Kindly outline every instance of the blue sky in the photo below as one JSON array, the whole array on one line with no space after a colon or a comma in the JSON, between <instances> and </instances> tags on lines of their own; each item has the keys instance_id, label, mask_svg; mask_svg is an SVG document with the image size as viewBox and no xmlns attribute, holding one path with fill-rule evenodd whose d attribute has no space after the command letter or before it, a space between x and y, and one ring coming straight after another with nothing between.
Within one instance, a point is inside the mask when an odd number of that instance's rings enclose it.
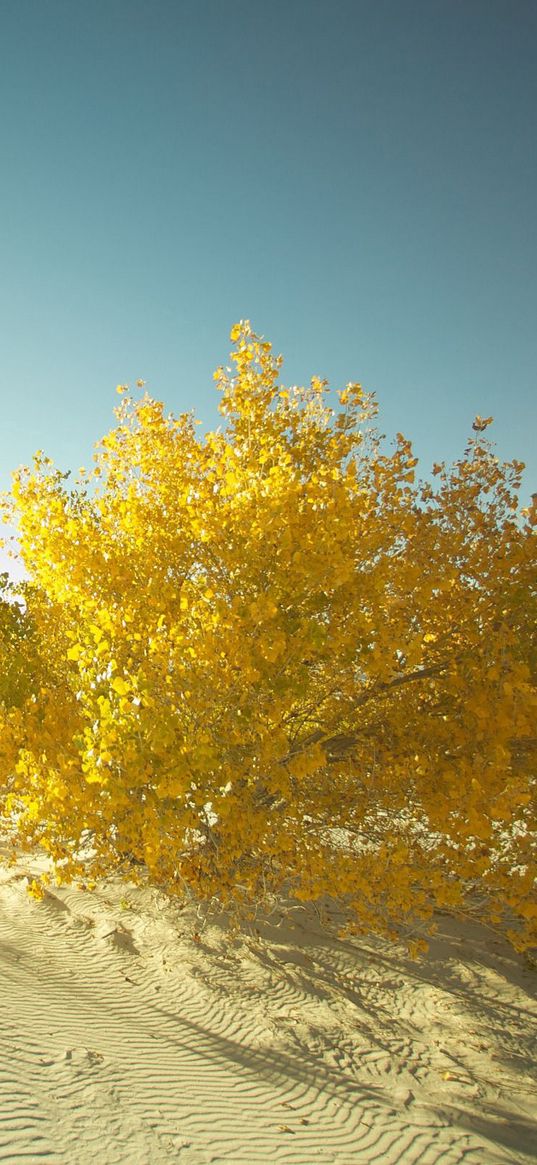
<instances>
[{"instance_id":1,"label":"blue sky","mask_svg":"<svg viewBox=\"0 0 537 1165\"><path fill-rule=\"evenodd\" d=\"M536 220L537 194L537 4L532 0L176 0L4 0L1 10L0 97L1 364L0 488L9 484L10 471L42 447L66 470L90 462L92 444L112 425L116 383L144 377L151 392L176 412L194 408L204 423L218 423L212 370L226 359L232 322L247 317L285 356L284 381L298 384L319 373L337 387L355 378L379 394L382 429L389 435L400 429L413 440L425 475L433 461L461 454L474 414L494 415L499 454L526 460L525 494L537 488L535 368L537 364Z\"/></svg>"}]
</instances>

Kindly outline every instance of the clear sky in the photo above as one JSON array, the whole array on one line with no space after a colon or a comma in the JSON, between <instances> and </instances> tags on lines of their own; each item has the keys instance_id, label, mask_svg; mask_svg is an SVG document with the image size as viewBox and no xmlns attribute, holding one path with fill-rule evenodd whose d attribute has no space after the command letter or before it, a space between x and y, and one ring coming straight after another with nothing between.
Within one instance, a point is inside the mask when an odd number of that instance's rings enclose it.
<instances>
[{"instance_id":1,"label":"clear sky","mask_svg":"<svg viewBox=\"0 0 537 1165\"><path fill-rule=\"evenodd\" d=\"M0 486L8 486L10 471L41 447L66 470L90 462L92 444L112 425L116 383L144 377L150 391L175 411L194 409L206 424L218 423L212 370L227 359L231 323L246 317L285 355L285 382L302 383L318 373L338 387L355 378L379 395L383 432L404 431L414 442L425 475L433 461L461 454L474 414L494 415L499 454L527 461L525 492L537 489L536 421L537 311L537 3L533 0L45 0L3 0L0 9L0 264L1 393Z\"/></svg>"}]
</instances>

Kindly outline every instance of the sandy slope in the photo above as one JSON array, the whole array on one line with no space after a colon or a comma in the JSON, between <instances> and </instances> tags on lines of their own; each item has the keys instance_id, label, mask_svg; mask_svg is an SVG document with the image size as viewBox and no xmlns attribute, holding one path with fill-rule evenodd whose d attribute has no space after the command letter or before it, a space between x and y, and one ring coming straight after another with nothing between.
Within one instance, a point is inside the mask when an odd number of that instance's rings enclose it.
<instances>
[{"instance_id":1,"label":"sandy slope","mask_svg":"<svg viewBox=\"0 0 537 1165\"><path fill-rule=\"evenodd\" d=\"M413 964L381 942L346 943L330 940L302 910L292 931L288 924L264 926L262 938L233 940L215 923L196 938L196 915L171 903L159 892L112 881L92 893L72 888L57 889L38 904L26 896L27 859L16 867L0 869L0 1161L106 1165L245 1163L421 1165L490 1165L537 1160L536 973L483 930L457 927L441 918L441 933L423 964Z\"/></svg>"}]
</instances>

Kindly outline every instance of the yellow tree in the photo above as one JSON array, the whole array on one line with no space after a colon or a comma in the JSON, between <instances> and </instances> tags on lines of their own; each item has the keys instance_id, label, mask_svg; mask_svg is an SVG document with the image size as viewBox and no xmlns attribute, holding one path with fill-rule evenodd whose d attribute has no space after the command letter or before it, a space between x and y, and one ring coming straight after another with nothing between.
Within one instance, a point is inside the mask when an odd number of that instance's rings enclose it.
<instances>
[{"instance_id":1,"label":"yellow tree","mask_svg":"<svg viewBox=\"0 0 537 1165\"><path fill-rule=\"evenodd\" d=\"M352 926L414 940L426 931L436 906L473 911L508 927L517 945L532 944L536 935L535 857L536 572L534 514L517 510L521 463L500 464L482 433L490 422L478 418L463 457L453 466L435 465L431 482L417 483L412 445L401 433L387 453L373 426L377 403L356 384L349 384L330 408L326 383L314 378L307 388L284 388L272 348L244 322L233 329L233 372L216 371L224 427L201 437L190 414L174 418L145 393L122 392L114 429L96 446L93 467L72 485L42 454L15 476L7 516L16 523L30 583L26 605L39 642L39 669L14 721L8 698L1 712L12 733L2 776L4 812L16 818L23 843L47 847L64 878L90 868L95 877L115 869L127 856L173 893L186 891L246 909L284 891L300 899L336 898Z\"/></svg>"}]
</instances>

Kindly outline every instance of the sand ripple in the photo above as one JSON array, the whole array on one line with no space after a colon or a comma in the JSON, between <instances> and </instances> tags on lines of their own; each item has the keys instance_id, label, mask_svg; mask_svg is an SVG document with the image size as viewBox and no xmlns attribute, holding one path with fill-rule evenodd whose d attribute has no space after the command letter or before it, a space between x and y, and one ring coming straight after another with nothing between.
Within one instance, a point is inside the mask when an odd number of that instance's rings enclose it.
<instances>
[{"instance_id":1,"label":"sand ripple","mask_svg":"<svg viewBox=\"0 0 537 1165\"><path fill-rule=\"evenodd\" d=\"M537 1025L534 973L504 947L494 948L485 932L463 931L447 923L424 964L412 964L381 943L341 943L322 935L303 911L296 927L266 925L259 940L235 940L216 922L197 934L195 915L168 903L160 893L111 881L94 893L62 887L37 904L26 896L25 866L2 871L0 898L0 1162L52 1162L74 1165L149 1165L169 1161L186 1165L279 1163L342 1165L498 1165L535 1160L537 1117L534 1074Z\"/></svg>"}]
</instances>

